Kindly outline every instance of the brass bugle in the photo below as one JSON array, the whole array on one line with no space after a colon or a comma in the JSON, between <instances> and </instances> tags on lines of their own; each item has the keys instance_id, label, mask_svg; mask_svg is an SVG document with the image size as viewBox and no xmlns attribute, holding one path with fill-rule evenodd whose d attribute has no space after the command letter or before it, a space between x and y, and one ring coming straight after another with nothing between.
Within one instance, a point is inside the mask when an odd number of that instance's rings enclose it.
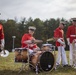
<instances>
[{"instance_id":1,"label":"brass bugle","mask_svg":"<svg viewBox=\"0 0 76 75\"><path fill-rule=\"evenodd\" d=\"M9 51L7 50L5 50L3 49L0 54L1 57L7 57L9 55Z\"/></svg>"}]
</instances>

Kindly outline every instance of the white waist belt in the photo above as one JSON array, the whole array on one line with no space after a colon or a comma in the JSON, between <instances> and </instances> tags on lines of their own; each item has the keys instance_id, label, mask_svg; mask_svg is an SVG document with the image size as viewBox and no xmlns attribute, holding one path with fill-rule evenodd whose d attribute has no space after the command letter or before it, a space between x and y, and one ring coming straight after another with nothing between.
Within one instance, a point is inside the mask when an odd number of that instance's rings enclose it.
<instances>
[{"instance_id":1,"label":"white waist belt","mask_svg":"<svg viewBox=\"0 0 76 75\"><path fill-rule=\"evenodd\" d=\"M64 39L62 38L58 38L62 40Z\"/></svg>"},{"instance_id":2,"label":"white waist belt","mask_svg":"<svg viewBox=\"0 0 76 75\"><path fill-rule=\"evenodd\" d=\"M69 35L72 37L76 37L76 35Z\"/></svg>"}]
</instances>

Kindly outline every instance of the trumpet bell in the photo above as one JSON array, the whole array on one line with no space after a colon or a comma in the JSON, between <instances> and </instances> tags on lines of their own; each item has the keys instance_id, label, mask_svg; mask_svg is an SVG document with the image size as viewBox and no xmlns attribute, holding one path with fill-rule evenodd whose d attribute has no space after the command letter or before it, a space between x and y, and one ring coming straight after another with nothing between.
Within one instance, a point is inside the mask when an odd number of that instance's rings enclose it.
<instances>
[{"instance_id":1,"label":"trumpet bell","mask_svg":"<svg viewBox=\"0 0 76 75\"><path fill-rule=\"evenodd\" d=\"M3 50L5 51L1 51L1 55L0 56L3 57L7 57L9 55L9 51L7 50Z\"/></svg>"}]
</instances>

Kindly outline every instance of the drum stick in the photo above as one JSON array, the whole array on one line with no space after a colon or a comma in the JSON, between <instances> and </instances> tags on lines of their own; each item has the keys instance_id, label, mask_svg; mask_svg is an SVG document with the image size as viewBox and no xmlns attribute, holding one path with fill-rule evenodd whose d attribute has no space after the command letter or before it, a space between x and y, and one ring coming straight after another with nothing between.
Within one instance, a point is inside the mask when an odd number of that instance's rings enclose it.
<instances>
[{"instance_id":1,"label":"drum stick","mask_svg":"<svg viewBox=\"0 0 76 75\"><path fill-rule=\"evenodd\" d=\"M54 38L49 38L51 39L47 39L47 41L54 41Z\"/></svg>"}]
</instances>

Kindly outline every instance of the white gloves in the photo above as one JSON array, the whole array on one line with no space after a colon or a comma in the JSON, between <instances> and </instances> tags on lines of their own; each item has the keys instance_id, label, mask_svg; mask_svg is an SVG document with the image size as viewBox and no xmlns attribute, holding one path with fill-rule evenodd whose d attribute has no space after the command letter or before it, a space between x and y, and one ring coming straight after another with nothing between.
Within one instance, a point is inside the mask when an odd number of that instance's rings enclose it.
<instances>
[{"instance_id":1,"label":"white gloves","mask_svg":"<svg viewBox=\"0 0 76 75\"><path fill-rule=\"evenodd\" d=\"M75 44L75 49L76 47L76 42Z\"/></svg>"},{"instance_id":2,"label":"white gloves","mask_svg":"<svg viewBox=\"0 0 76 75\"><path fill-rule=\"evenodd\" d=\"M74 38L73 43L75 46L76 48L76 38L75 40Z\"/></svg>"},{"instance_id":3,"label":"white gloves","mask_svg":"<svg viewBox=\"0 0 76 75\"><path fill-rule=\"evenodd\" d=\"M64 43L61 39L56 40L60 43L60 44L65 45L65 41Z\"/></svg>"},{"instance_id":4,"label":"white gloves","mask_svg":"<svg viewBox=\"0 0 76 75\"><path fill-rule=\"evenodd\" d=\"M69 38L67 38L67 42L69 46L70 43Z\"/></svg>"},{"instance_id":5,"label":"white gloves","mask_svg":"<svg viewBox=\"0 0 76 75\"><path fill-rule=\"evenodd\" d=\"M5 42L4 39L1 39L1 49L5 48L4 47Z\"/></svg>"},{"instance_id":6,"label":"white gloves","mask_svg":"<svg viewBox=\"0 0 76 75\"><path fill-rule=\"evenodd\" d=\"M73 43L76 43L76 39L75 40L74 38Z\"/></svg>"}]
</instances>

